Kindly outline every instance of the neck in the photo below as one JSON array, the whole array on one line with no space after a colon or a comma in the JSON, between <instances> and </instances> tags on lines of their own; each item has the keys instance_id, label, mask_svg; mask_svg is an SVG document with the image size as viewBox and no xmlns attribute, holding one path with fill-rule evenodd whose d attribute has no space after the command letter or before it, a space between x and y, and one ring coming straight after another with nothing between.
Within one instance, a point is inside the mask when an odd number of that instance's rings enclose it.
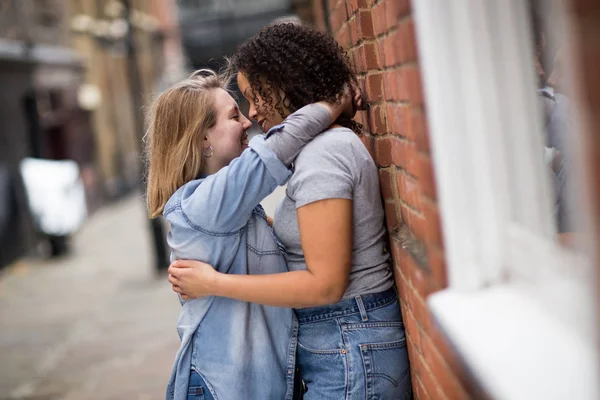
<instances>
[{"instance_id":1,"label":"neck","mask_svg":"<svg viewBox=\"0 0 600 400\"><path fill-rule=\"evenodd\" d=\"M201 169L199 175L204 176L204 177L210 175L211 175L219 171L223 166L217 166L213 159L206 159L205 157L204 161L204 165Z\"/></svg>"}]
</instances>

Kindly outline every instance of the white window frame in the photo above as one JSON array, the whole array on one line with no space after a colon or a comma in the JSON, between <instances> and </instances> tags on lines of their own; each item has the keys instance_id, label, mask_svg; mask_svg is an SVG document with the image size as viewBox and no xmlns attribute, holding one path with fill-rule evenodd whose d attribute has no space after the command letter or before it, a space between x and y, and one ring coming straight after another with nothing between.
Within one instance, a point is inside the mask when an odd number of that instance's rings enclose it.
<instances>
[{"instance_id":1,"label":"white window frame","mask_svg":"<svg viewBox=\"0 0 600 400\"><path fill-rule=\"evenodd\" d=\"M565 250L556 243L548 174L541 155L543 147L541 118L535 86L534 60L530 26L525 3L521 0L415 0L413 6L417 37L442 221L449 282L449 288L429 296L428 303L437 321L483 388L495 399L599 399L597 336L592 270L587 257Z\"/></svg>"}]
</instances>

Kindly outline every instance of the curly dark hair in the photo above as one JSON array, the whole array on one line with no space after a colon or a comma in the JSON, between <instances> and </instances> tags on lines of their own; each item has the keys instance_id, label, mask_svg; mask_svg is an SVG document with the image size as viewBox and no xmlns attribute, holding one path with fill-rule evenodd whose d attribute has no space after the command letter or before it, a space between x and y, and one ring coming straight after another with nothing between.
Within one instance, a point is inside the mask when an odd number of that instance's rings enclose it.
<instances>
[{"instance_id":1,"label":"curly dark hair","mask_svg":"<svg viewBox=\"0 0 600 400\"><path fill-rule=\"evenodd\" d=\"M357 77L346 54L340 45L330 35L315 30L307 26L289 22L271 25L264 28L257 34L241 45L229 61L229 70L242 72L247 78L251 86L265 101L264 112L268 115L276 111L285 118L284 108L294 111L304 106L318 101L339 102L346 84L357 83ZM336 122L360 134L362 128L360 124L346 117L340 117ZM279 96L280 90L284 95L283 100ZM272 93L277 100L273 105ZM258 107L257 100L254 105Z\"/></svg>"}]
</instances>

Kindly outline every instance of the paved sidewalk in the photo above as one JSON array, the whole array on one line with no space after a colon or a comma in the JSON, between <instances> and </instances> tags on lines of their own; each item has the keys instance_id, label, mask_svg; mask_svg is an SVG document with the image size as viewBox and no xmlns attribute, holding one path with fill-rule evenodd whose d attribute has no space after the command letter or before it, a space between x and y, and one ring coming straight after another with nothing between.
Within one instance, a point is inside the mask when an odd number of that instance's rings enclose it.
<instances>
[{"instance_id":1,"label":"paved sidewalk","mask_svg":"<svg viewBox=\"0 0 600 400\"><path fill-rule=\"evenodd\" d=\"M142 201L137 197L131 197L98 211L90 218L80 233L74 238L73 253L68 257L49 262L35 261L22 261L3 271L0 277L0 399L128 400L133 399L164 399L164 392L179 341L175 328L180 306L165 277L156 278L153 271L148 228Z\"/></svg>"}]
</instances>

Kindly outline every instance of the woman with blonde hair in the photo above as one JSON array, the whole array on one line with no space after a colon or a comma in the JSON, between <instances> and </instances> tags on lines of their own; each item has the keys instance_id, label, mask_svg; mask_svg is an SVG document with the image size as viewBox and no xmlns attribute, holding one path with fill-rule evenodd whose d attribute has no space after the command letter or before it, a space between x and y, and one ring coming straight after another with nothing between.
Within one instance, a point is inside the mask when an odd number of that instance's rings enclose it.
<instances>
[{"instance_id":1,"label":"woman with blonde hair","mask_svg":"<svg viewBox=\"0 0 600 400\"><path fill-rule=\"evenodd\" d=\"M350 101L342 90L332 103L321 102L304 106L268 131L267 136L258 135L247 144L246 131L251 125L227 90L229 79L210 70L201 70L157 96L148 116L147 151L149 171L147 187L147 202L151 218L163 214L170 224L168 242L173 251L172 259L195 259L215 265L223 274L267 274L287 271L284 256L259 203L279 185L286 183L292 172L288 167L304 145L335 121ZM176 400L193 399L291 399L293 395L297 324L291 309L264 306L217 296L190 300L182 295L182 309L177 326L181 342L167 390L167 398Z\"/></svg>"}]
</instances>

